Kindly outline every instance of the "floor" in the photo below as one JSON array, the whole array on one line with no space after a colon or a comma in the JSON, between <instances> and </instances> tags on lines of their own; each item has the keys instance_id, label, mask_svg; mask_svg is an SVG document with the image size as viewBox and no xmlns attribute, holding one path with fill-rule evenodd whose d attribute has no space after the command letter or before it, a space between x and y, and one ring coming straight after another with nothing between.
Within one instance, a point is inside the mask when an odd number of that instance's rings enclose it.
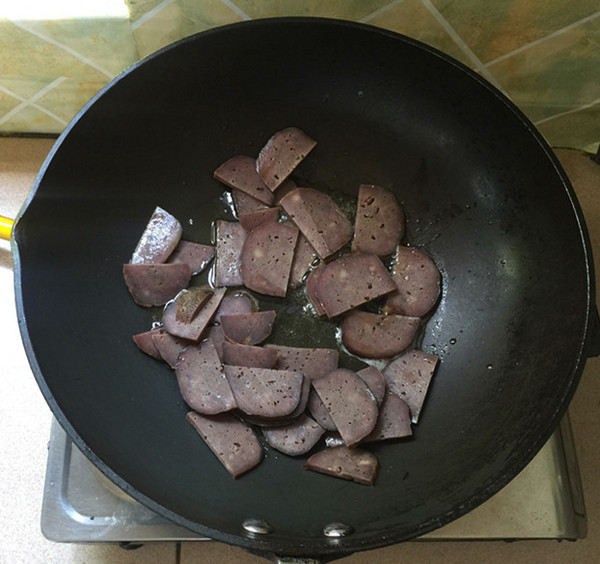
<instances>
[{"instance_id":1,"label":"floor","mask_svg":"<svg viewBox=\"0 0 600 564\"><path fill-rule=\"evenodd\" d=\"M2 507L0 514L0 564L39 563L83 564L156 562L169 564L210 562L258 564L265 561L238 549L214 542L148 544L129 552L116 545L86 544L60 544L48 541L41 535L39 521L51 414L31 373L21 344L14 305L11 252L8 242L0 241L0 301L3 307L3 323L0 327L0 356L3 368L0 380L0 453L0 503ZM581 382L570 409L586 498L589 531L586 539L560 543L553 541L422 543L412 542L350 556L339 561L348 564L411 562L416 563L480 563L493 564L542 562L556 564L600 562L600 420L600 358L588 360ZM51 139L0 138L0 214L14 218L27 195L36 175L53 143ZM596 255L600 257L600 193L600 168L577 151L558 151L559 155L576 188L589 228Z\"/></svg>"}]
</instances>

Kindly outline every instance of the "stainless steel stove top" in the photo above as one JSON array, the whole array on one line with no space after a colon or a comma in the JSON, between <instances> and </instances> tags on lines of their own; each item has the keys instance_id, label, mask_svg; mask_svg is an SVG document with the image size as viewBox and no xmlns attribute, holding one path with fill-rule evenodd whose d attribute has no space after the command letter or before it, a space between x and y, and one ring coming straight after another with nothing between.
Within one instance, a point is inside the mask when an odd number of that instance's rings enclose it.
<instances>
[{"instance_id":1,"label":"stainless steel stove top","mask_svg":"<svg viewBox=\"0 0 600 564\"><path fill-rule=\"evenodd\" d=\"M585 510L581 482L567 414L558 428L544 447L526 468L509 484L492 498L465 516L433 532L421 537L418 541L443 540L469 540L564 539L573 540L584 537L586 533ZM170 522L134 500L102 475L73 444L57 421L53 420L50 440L41 519L42 532L47 539L60 542L102 542L141 543L155 541L204 541L208 540Z\"/></svg>"}]
</instances>

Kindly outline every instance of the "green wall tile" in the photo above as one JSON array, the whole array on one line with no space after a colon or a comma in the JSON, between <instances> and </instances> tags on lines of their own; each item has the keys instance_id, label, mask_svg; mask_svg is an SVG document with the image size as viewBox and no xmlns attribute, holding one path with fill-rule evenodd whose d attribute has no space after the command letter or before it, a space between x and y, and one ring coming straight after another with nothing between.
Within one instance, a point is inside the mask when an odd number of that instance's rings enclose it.
<instances>
[{"instance_id":1,"label":"green wall tile","mask_svg":"<svg viewBox=\"0 0 600 564\"><path fill-rule=\"evenodd\" d=\"M436 48L468 65L471 63L465 53L457 44L420 0L406 0L370 19L368 23L406 35Z\"/></svg>"},{"instance_id":2,"label":"green wall tile","mask_svg":"<svg viewBox=\"0 0 600 564\"><path fill-rule=\"evenodd\" d=\"M432 3L481 60L485 63L550 34L598 11L600 7L598 0L495 0L491 1L471 0L431 0Z\"/></svg>"},{"instance_id":3,"label":"green wall tile","mask_svg":"<svg viewBox=\"0 0 600 564\"><path fill-rule=\"evenodd\" d=\"M516 103L535 121L588 104L600 98L600 17L592 21L550 38L487 67L498 81L505 89Z\"/></svg>"}]
</instances>

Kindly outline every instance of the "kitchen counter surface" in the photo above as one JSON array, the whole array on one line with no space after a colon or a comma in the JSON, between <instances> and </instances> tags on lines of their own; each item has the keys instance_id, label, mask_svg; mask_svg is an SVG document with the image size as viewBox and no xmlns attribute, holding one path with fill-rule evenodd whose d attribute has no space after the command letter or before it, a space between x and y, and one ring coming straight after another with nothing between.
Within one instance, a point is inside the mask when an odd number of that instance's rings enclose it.
<instances>
[{"instance_id":1,"label":"kitchen counter surface","mask_svg":"<svg viewBox=\"0 0 600 564\"><path fill-rule=\"evenodd\" d=\"M51 415L32 375L20 339L14 302L12 262L9 243L0 240L0 301L4 315L0 331L0 356L3 366L0 382L0 414L2 425L0 432L0 531L0 564L37 563L79 564L156 562L168 564L214 562L226 564L264 562L240 549L213 542L191 543L151 543L131 552L112 544L60 544L46 540L40 530L40 515ZM444 563L480 562L488 564L538 562L567 564L600 561L600 385L600 358L588 360L579 388L569 409L582 477L588 518L588 537L574 542L541 540L507 543L499 541L459 542L412 542L349 556L339 561L347 564L411 562ZM0 215L14 217L27 196L39 169L53 144L52 139L0 138ZM557 150L558 155L574 185L588 224L597 264L600 263L600 166L592 162L586 154L569 150Z\"/></svg>"}]
</instances>

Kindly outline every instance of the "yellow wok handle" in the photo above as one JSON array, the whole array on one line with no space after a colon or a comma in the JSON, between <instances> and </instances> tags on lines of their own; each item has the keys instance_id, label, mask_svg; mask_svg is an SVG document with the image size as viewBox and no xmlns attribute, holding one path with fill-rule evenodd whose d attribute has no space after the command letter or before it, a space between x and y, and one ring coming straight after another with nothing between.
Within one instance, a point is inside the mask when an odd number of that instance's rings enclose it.
<instances>
[{"instance_id":1,"label":"yellow wok handle","mask_svg":"<svg viewBox=\"0 0 600 564\"><path fill-rule=\"evenodd\" d=\"M10 240L12 229L14 222L14 220L0 215L0 239Z\"/></svg>"}]
</instances>

